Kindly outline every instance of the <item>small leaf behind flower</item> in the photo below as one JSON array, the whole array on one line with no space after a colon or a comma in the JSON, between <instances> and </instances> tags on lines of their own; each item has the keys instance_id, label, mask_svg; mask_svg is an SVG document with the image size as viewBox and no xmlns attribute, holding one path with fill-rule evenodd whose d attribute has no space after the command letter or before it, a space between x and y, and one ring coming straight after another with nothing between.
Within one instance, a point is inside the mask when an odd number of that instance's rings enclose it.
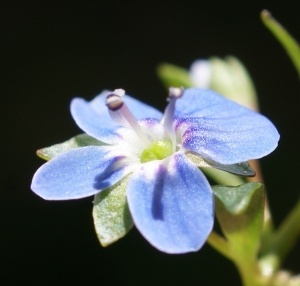
<instances>
[{"instance_id":1,"label":"small leaf behind flower","mask_svg":"<svg viewBox=\"0 0 300 286\"><path fill-rule=\"evenodd\" d=\"M102 246L107 246L113 243L121 238L126 235L128 231L132 228L134 224L131 217L128 206L126 196L126 188L129 177L129 175L110 188L95 195L93 212L94 224L97 235L100 242Z\"/></svg>"},{"instance_id":2,"label":"small leaf behind flower","mask_svg":"<svg viewBox=\"0 0 300 286\"><path fill-rule=\"evenodd\" d=\"M212 188L216 198L215 203L215 208L217 217L223 232L229 243L232 255L237 260L243 261L246 257L250 259L255 259L260 245L260 241L263 222L263 217L265 194L263 185L257 182L253 182L235 187L213 186Z\"/></svg>"},{"instance_id":3,"label":"small leaf behind flower","mask_svg":"<svg viewBox=\"0 0 300 286\"><path fill-rule=\"evenodd\" d=\"M162 63L157 68L157 72L158 76L168 90L170 86L179 87L181 86L185 88L191 87L193 86L192 82L190 78L189 72L185 69L172 64Z\"/></svg>"},{"instance_id":4,"label":"small leaf behind flower","mask_svg":"<svg viewBox=\"0 0 300 286\"><path fill-rule=\"evenodd\" d=\"M80 134L62 143L60 143L44 148L37 150L37 155L41 158L48 161L49 160L55 157L60 154L75 148L94 145L92 146L99 146L106 145L106 144L86 134Z\"/></svg>"}]
</instances>

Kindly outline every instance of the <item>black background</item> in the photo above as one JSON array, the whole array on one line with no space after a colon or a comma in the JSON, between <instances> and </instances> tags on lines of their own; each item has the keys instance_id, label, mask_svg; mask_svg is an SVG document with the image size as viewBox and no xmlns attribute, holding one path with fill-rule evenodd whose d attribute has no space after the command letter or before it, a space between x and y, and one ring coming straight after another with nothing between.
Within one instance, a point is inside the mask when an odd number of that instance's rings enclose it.
<instances>
[{"instance_id":1,"label":"black background","mask_svg":"<svg viewBox=\"0 0 300 286\"><path fill-rule=\"evenodd\" d=\"M164 110L166 93L155 74L156 65L164 61L188 68L194 59L216 55L222 57L229 54L235 55L244 62L253 78L259 95L262 113L272 120L281 134L280 144L276 151L261 161L275 223L279 224L299 196L299 127L300 87L297 74L282 48L259 20L259 12L266 7L300 41L300 4L289 1L159 1L3 1L0 5L0 48L1 120L0 259L0 285L126 285L224 285L241 285L234 265L206 244L199 252L182 255L167 255L156 250L134 229L124 238L108 248L101 248L95 235L91 216L92 198L74 201L58 202L44 201L30 191L31 178L43 161L35 156L35 150L67 139L81 132L69 114L69 102L75 96L81 96L89 100L104 89L124 88L127 93ZM300 247L298 246L287 259L284 266L296 272L300 271Z\"/></svg>"}]
</instances>

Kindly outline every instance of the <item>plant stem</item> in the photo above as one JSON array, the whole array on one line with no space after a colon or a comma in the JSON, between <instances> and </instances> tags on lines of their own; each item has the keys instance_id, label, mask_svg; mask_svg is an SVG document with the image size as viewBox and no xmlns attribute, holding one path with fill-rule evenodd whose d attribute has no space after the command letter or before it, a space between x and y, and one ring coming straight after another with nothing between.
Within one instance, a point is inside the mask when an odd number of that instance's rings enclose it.
<instances>
[{"instance_id":1,"label":"plant stem","mask_svg":"<svg viewBox=\"0 0 300 286\"><path fill-rule=\"evenodd\" d=\"M232 259L231 255L230 254L229 246L226 240L214 231L212 231L207 240L208 243L215 249L227 258Z\"/></svg>"},{"instance_id":2,"label":"plant stem","mask_svg":"<svg viewBox=\"0 0 300 286\"><path fill-rule=\"evenodd\" d=\"M268 286L269 284L269 278L267 277L263 277L260 273L258 265L256 259L247 259L247 258L242 261L234 261L235 264L240 274L243 284L243 286Z\"/></svg>"},{"instance_id":3,"label":"plant stem","mask_svg":"<svg viewBox=\"0 0 300 286\"><path fill-rule=\"evenodd\" d=\"M270 243L264 247L262 254L264 255L269 254L274 254L278 256L279 260L283 259L293 247L300 233L300 199L295 206L274 234L272 239Z\"/></svg>"},{"instance_id":4,"label":"plant stem","mask_svg":"<svg viewBox=\"0 0 300 286\"><path fill-rule=\"evenodd\" d=\"M298 74L300 78L300 50L299 45L295 39L282 27L280 23L275 20L272 16L271 13L264 9L261 13L261 18L266 27L269 29L281 44L286 51L295 67L298 73Z\"/></svg>"}]
</instances>

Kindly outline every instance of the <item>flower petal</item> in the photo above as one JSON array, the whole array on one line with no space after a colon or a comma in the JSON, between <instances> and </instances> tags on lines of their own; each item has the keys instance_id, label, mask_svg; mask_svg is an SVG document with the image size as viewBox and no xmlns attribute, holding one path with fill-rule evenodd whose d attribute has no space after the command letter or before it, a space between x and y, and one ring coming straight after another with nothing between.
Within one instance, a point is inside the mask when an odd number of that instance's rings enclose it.
<instances>
[{"instance_id":1,"label":"flower petal","mask_svg":"<svg viewBox=\"0 0 300 286\"><path fill-rule=\"evenodd\" d=\"M222 164L233 164L263 157L273 151L277 146L279 135L273 124L265 117L259 114L233 102L209 90L193 89L189 89L185 91L183 98L178 99L176 110L176 123L177 135L182 135L182 147L186 150L195 152L206 158Z\"/></svg>"},{"instance_id":2,"label":"flower petal","mask_svg":"<svg viewBox=\"0 0 300 286\"><path fill-rule=\"evenodd\" d=\"M110 91L104 91L90 102L88 102L81 98L76 98L72 100L71 105L71 112L74 119L77 125L84 131L88 134L98 139L103 142L111 144L119 137L116 131L119 127L111 118L109 114L108 110L105 104L105 100L107 95ZM154 108L135 99L129 96L125 95L124 97L124 101L137 120L145 118L151 118L162 119L162 113Z\"/></svg>"},{"instance_id":3,"label":"flower petal","mask_svg":"<svg viewBox=\"0 0 300 286\"><path fill-rule=\"evenodd\" d=\"M160 250L169 253L183 253L199 250L206 240L213 226L213 197L212 192L207 180L200 170L182 154L176 152L173 156L161 161L152 161L142 165L140 169L133 174L130 178L127 187L127 198L132 217L136 226L146 239L154 246Z\"/></svg>"},{"instance_id":4,"label":"flower petal","mask_svg":"<svg viewBox=\"0 0 300 286\"><path fill-rule=\"evenodd\" d=\"M58 156L43 165L38 169L33 178L31 188L36 194L47 200L64 200L81 198L93 195L115 184L132 170L126 157L122 156L120 151L114 147L109 146L89 146L80 148L73 149Z\"/></svg>"}]
</instances>

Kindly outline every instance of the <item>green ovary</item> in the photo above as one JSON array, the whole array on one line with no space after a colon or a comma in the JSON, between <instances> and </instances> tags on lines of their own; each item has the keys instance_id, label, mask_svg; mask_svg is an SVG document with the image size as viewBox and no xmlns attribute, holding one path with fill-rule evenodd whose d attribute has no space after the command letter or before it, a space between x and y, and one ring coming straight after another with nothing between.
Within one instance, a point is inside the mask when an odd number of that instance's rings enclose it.
<instances>
[{"instance_id":1,"label":"green ovary","mask_svg":"<svg viewBox=\"0 0 300 286\"><path fill-rule=\"evenodd\" d=\"M147 148L143 151L140 157L141 164L142 163L144 163L155 160L161 160L169 156L173 153L172 150L172 143L169 141L164 140L160 140L153 143Z\"/></svg>"}]
</instances>

